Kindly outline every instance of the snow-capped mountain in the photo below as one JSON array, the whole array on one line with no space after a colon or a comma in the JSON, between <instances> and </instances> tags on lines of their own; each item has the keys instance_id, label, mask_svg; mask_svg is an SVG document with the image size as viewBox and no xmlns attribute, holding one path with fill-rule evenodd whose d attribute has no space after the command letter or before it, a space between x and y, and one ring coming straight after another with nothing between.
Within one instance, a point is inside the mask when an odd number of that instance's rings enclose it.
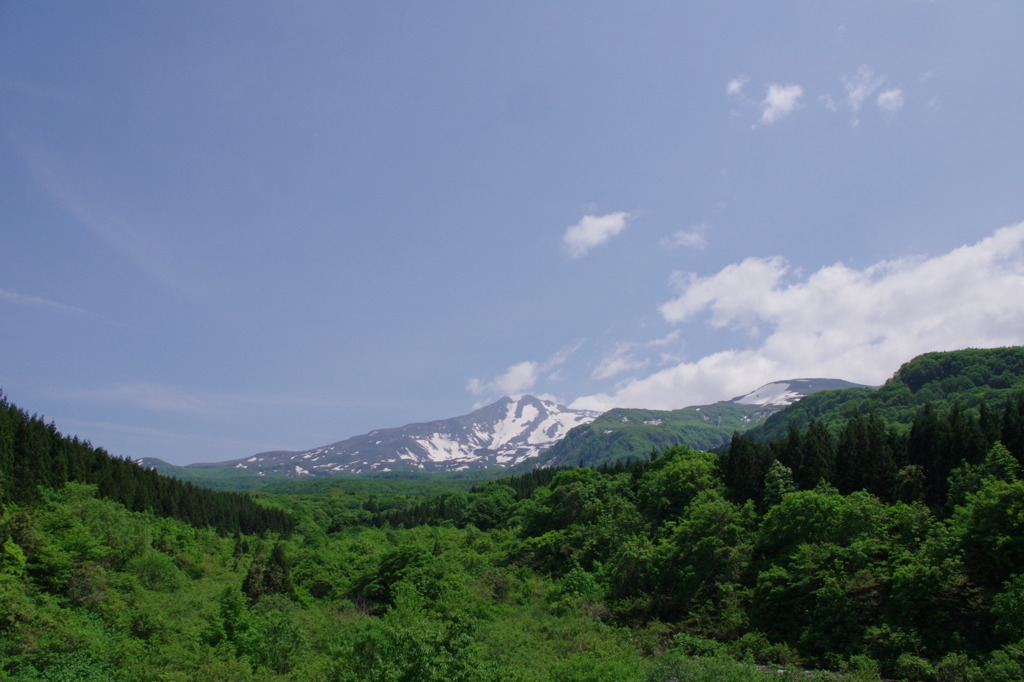
<instances>
[{"instance_id":1,"label":"snow-capped mountain","mask_svg":"<svg viewBox=\"0 0 1024 682\"><path fill-rule=\"evenodd\" d=\"M310 450L264 452L245 459L222 463L259 472L276 472L294 476L378 472L415 469L426 471L452 471L514 465L535 457L543 450L559 440L573 427L590 422L598 416L597 412L571 409L530 395L515 399L507 397L463 416L394 428L382 429Z\"/></svg>"}]
</instances>

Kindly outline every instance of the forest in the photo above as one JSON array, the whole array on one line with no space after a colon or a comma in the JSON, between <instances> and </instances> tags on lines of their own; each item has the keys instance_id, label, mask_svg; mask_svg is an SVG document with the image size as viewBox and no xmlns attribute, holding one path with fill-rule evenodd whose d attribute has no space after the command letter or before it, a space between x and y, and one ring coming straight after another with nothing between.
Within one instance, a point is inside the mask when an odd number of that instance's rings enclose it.
<instances>
[{"instance_id":1,"label":"forest","mask_svg":"<svg viewBox=\"0 0 1024 682\"><path fill-rule=\"evenodd\" d=\"M0 398L0 680L758 680L805 676L838 680L1024 680L1024 348L925 355L907 364L879 391L809 395L782 427L736 435L719 453L675 445L652 450L649 457L588 467L550 468L470 483L392 479L322 480L245 493L214 492L162 476L60 433L54 426Z\"/></svg>"}]
</instances>

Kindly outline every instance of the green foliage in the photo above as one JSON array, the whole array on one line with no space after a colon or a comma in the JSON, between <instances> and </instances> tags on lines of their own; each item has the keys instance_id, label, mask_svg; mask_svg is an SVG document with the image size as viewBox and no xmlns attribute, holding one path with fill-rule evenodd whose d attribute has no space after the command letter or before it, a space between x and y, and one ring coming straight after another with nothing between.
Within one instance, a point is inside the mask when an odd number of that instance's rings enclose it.
<instances>
[{"instance_id":1,"label":"green foliage","mask_svg":"<svg viewBox=\"0 0 1024 682\"><path fill-rule=\"evenodd\" d=\"M294 588L291 580L290 569L290 563L286 557L283 543L276 541L269 556L265 555L262 543L258 545L242 585L242 590L248 597L251 603L255 603L265 595L284 595L290 597L294 597Z\"/></svg>"},{"instance_id":2,"label":"green foliage","mask_svg":"<svg viewBox=\"0 0 1024 682\"><path fill-rule=\"evenodd\" d=\"M1014 682L1024 679L1024 640L1004 647L994 652L983 667L980 679L996 682Z\"/></svg>"},{"instance_id":3,"label":"green foliage","mask_svg":"<svg viewBox=\"0 0 1024 682\"><path fill-rule=\"evenodd\" d=\"M778 442L758 443L744 437L719 455L673 446L648 458L598 468L543 470L460 487L431 488L425 481L287 493L259 493L251 502L294 520L290 534L221 532L165 515L160 495L140 509L112 497L100 480L37 486L32 494L5 500L0 513L0 679L229 680L748 680L804 677L801 666L817 669L821 679L1009 680L1024 677L1024 572L1024 484L1019 477L1019 399L992 406L913 406L913 398L947 377L941 373L892 393L914 412L912 429L899 432L878 413L860 412L833 423L823 416L813 428L792 427ZM40 433L17 436L18 415L0 410L0 440L27 451ZM61 467L43 468L59 481Z\"/></svg>"},{"instance_id":4,"label":"green foliage","mask_svg":"<svg viewBox=\"0 0 1024 682\"><path fill-rule=\"evenodd\" d=\"M1015 642L1024 640L1024 621L1021 617L1024 612L1024 573L1017 573L1003 584L1003 590L993 598L992 613L995 619L994 633L1003 642Z\"/></svg>"},{"instance_id":5,"label":"green foliage","mask_svg":"<svg viewBox=\"0 0 1024 682\"><path fill-rule=\"evenodd\" d=\"M180 519L199 526L211 526L223 532L245 532L286 531L292 528L293 520L279 510L259 505L249 496L236 493L211 491L159 475L155 470L144 468L129 460L111 456L105 451L59 433L53 423L48 424L38 416L30 416L12 404L0 392L0 500L27 503L38 501L44 490L60 487L71 481L95 485L100 497L116 501L135 511L151 511L160 515Z\"/></svg>"},{"instance_id":6,"label":"green foliage","mask_svg":"<svg viewBox=\"0 0 1024 682\"><path fill-rule=\"evenodd\" d=\"M792 470L777 460L773 460L764 480L763 504L767 509L780 503L786 494L797 491L793 478Z\"/></svg>"},{"instance_id":7,"label":"green foliage","mask_svg":"<svg viewBox=\"0 0 1024 682\"><path fill-rule=\"evenodd\" d=\"M1024 388L1024 346L992 349L973 349L920 355L905 364L878 390L857 388L838 391L825 391L808 396L770 417L762 424L750 430L751 436L764 441L784 438L791 422L803 430L813 420L820 420L834 433L850 418L874 412L887 423L909 427L920 408L929 403L937 410L945 412L957 402L966 410L975 410L985 403L999 410L1014 402ZM1007 445L1014 452L1016 443Z\"/></svg>"},{"instance_id":8,"label":"green foliage","mask_svg":"<svg viewBox=\"0 0 1024 682\"><path fill-rule=\"evenodd\" d=\"M700 492L707 490L720 490L721 484L715 475L716 458L708 452L697 452L678 446L664 452L643 478L637 490L637 503L641 511L656 523L662 522L682 512Z\"/></svg>"},{"instance_id":9,"label":"green foliage","mask_svg":"<svg viewBox=\"0 0 1024 682\"><path fill-rule=\"evenodd\" d=\"M781 408L774 406L752 406L724 402L711 405L666 411L633 409L615 409L601 415L591 423L576 427L569 432L566 437L548 449L543 458L546 466L598 466L647 458L652 449L662 450L681 445L698 450L714 450L727 444L733 433L750 428Z\"/></svg>"},{"instance_id":10,"label":"green foliage","mask_svg":"<svg viewBox=\"0 0 1024 682\"><path fill-rule=\"evenodd\" d=\"M337 679L358 682L422 681L426 682L473 681L499 678L494 672L488 671L477 655L473 642L474 623L464 616L452 614L440 619L427 618L413 609L394 609L378 620L364 621L363 626L354 632L346 658L354 664L346 669L336 669Z\"/></svg>"},{"instance_id":11,"label":"green foliage","mask_svg":"<svg viewBox=\"0 0 1024 682\"><path fill-rule=\"evenodd\" d=\"M1020 542L1024 534L1024 481L1007 481L988 477L977 492L968 496L966 504L956 509L951 522L966 560L974 576L981 585L994 587L1003 583L1024 563L1024 542Z\"/></svg>"}]
</instances>

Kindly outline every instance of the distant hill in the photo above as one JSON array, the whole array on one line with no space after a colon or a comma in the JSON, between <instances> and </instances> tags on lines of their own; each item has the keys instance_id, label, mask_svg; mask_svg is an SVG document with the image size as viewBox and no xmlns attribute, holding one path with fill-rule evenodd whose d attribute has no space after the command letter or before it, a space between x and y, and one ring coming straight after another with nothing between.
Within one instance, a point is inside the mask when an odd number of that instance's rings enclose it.
<instances>
[{"instance_id":1,"label":"distant hill","mask_svg":"<svg viewBox=\"0 0 1024 682\"><path fill-rule=\"evenodd\" d=\"M210 526L223 533L243 532L288 531L295 525L292 517L281 510L264 507L248 495L203 488L172 478L132 460L113 456L106 451L78 438L61 434L55 425L14 405L0 391L0 512L5 503L30 504L39 501L47 488L58 489L69 483L80 483L94 486L96 495L122 504L130 510L174 518L199 527Z\"/></svg>"},{"instance_id":2,"label":"distant hill","mask_svg":"<svg viewBox=\"0 0 1024 682\"><path fill-rule=\"evenodd\" d=\"M165 476L173 477L182 481L192 483L212 490L239 491L259 489L288 479L281 474L261 475L255 471L227 466L180 466L171 464L158 458L144 457L135 461L138 465L147 469L152 469Z\"/></svg>"},{"instance_id":3,"label":"distant hill","mask_svg":"<svg viewBox=\"0 0 1024 682\"><path fill-rule=\"evenodd\" d=\"M653 448L659 450L675 445L683 445L698 450L713 450L727 444L733 433L753 428L787 406L819 392L855 388L871 392L873 388L837 379L805 378L772 382L744 395L709 405L693 406L675 410L613 409L586 425L575 428L543 454L539 461L542 466L598 466L632 458L639 459L646 458Z\"/></svg>"},{"instance_id":4,"label":"distant hill","mask_svg":"<svg viewBox=\"0 0 1024 682\"><path fill-rule=\"evenodd\" d=\"M908 428L921 407L928 403L940 411L957 402L964 409L976 408L985 403L991 408L1000 408L1011 398L1024 390L1024 346L989 349L972 349L922 354L903 364L888 381L878 389L854 388L816 393L771 415L761 424L749 430L748 435L757 440L768 441L783 437L789 429L791 423L803 430L814 419L828 427L841 424L852 416L874 412L892 426Z\"/></svg>"}]
</instances>

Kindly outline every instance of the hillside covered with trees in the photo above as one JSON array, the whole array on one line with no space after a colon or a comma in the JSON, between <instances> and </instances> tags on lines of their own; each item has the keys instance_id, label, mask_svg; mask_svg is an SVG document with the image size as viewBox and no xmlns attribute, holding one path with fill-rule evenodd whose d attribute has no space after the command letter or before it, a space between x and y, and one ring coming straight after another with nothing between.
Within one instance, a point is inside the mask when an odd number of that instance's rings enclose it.
<instances>
[{"instance_id":1,"label":"hillside covered with trees","mask_svg":"<svg viewBox=\"0 0 1024 682\"><path fill-rule=\"evenodd\" d=\"M0 499L18 503L29 503L38 499L43 489L60 487L67 482L95 483L98 496L114 500L135 511L151 511L160 516L169 516L200 526L211 526L219 530L258 533L269 531L288 531L294 522L281 510L258 505L248 495L214 491L158 474L127 459L116 457L75 437L65 437L50 423L15 406L0 391Z\"/></svg>"},{"instance_id":2,"label":"hillside covered with trees","mask_svg":"<svg viewBox=\"0 0 1024 682\"><path fill-rule=\"evenodd\" d=\"M204 519L171 512L161 487L175 491L176 481L154 484L155 493L121 492L101 473L125 465L143 481L163 478L117 458L97 463L103 452L57 435L56 429L4 402L0 536L0 675L15 680L756 680L814 668L823 679L1024 680L1024 398L1015 364L1020 348L925 356L907 365L881 390L882 403L820 394L834 409L815 408L774 436L738 435L717 455L674 445L640 459L592 468L554 468L444 489L419 481L409 488L385 478L351 487L290 488L229 498L279 520L250 530L225 512ZM192 493L174 492L179 505Z\"/></svg>"}]
</instances>

